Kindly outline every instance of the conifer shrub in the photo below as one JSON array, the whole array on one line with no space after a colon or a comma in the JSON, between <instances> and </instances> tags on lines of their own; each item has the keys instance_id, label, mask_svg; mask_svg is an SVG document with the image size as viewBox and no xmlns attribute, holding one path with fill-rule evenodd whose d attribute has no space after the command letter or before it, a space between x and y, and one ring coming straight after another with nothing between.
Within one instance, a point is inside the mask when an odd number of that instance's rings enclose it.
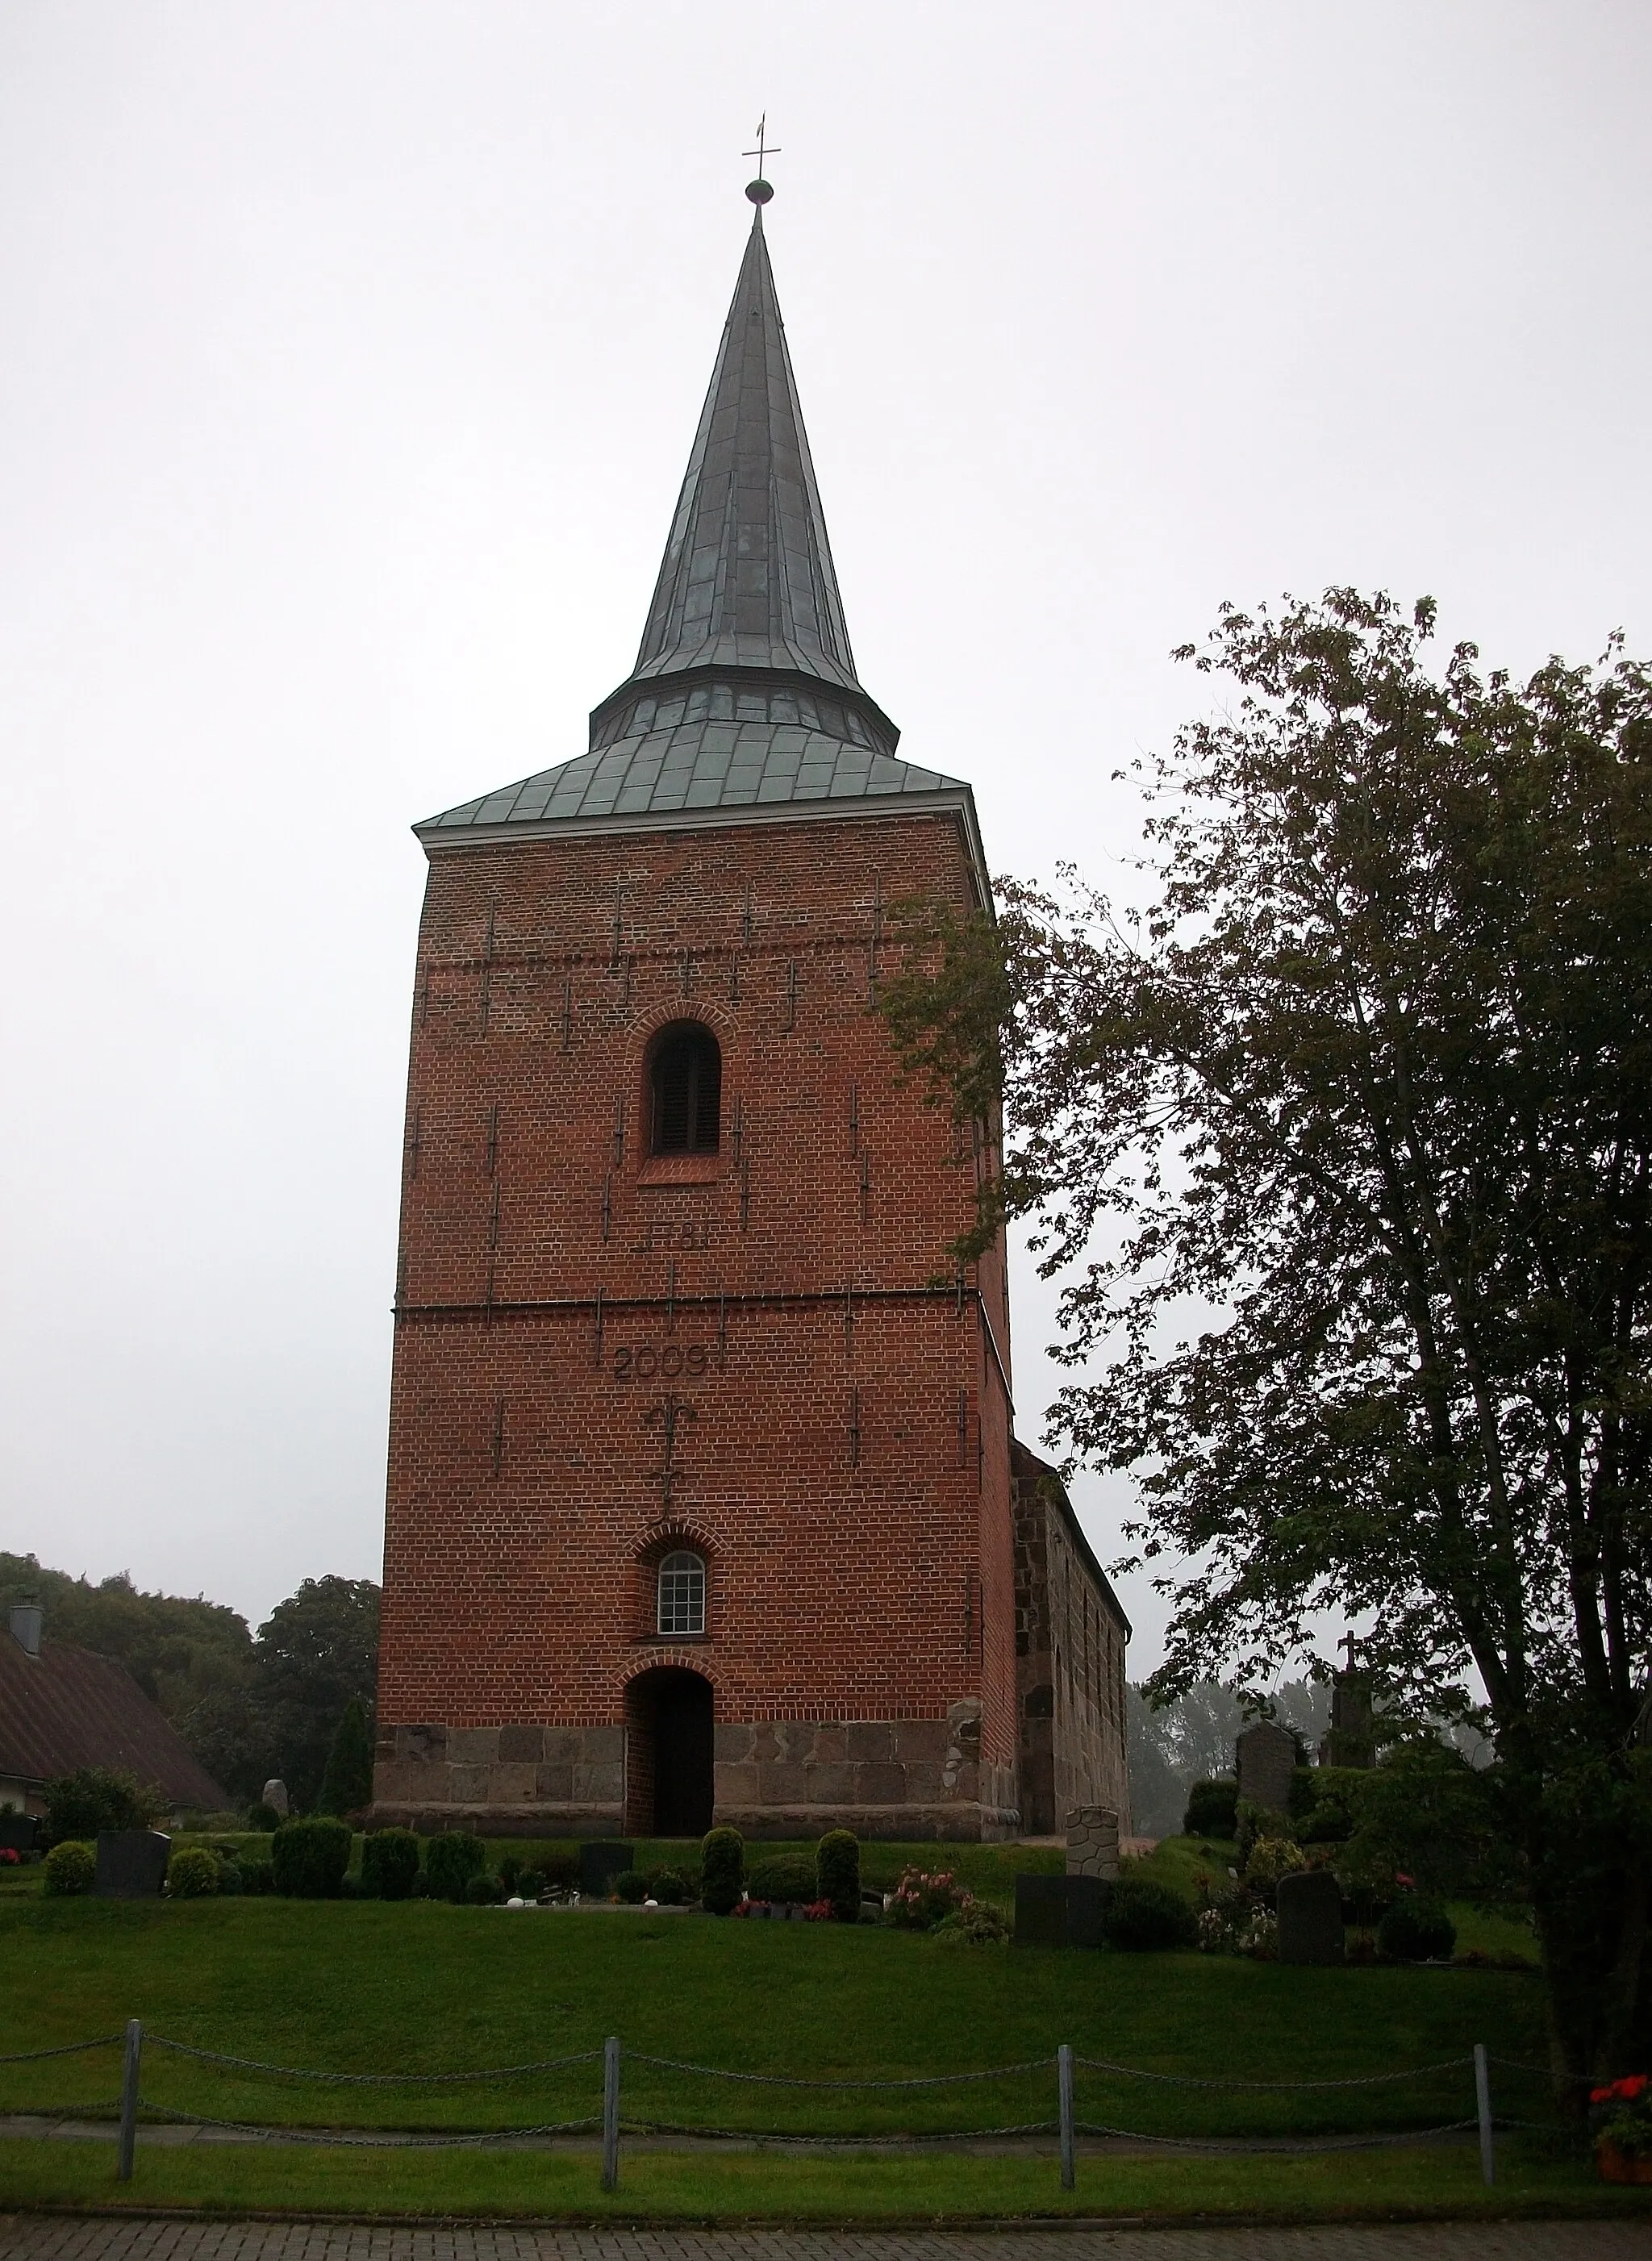
<instances>
[{"instance_id":1,"label":"conifer shrub","mask_svg":"<svg viewBox=\"0 0 1652 2261\"><path fill-rule=\"evenodd\" d=\"M225 1896L241 1896L244 1889L243 1877L239 1860L219 1853L214 1855L217 1862L219 1875L219 1892Z\"/></svg>"},{"instance_id":2,"label":"conifer shrub","mask_svg":"<svg viewBox=\"0 0 1652 2261\"><path fill-rule=\"evenodd\" d=\"M1183 1834L1191 1837L1207 1837L1227 1842L1235 1837L1237 1825L1238 1782L1223 1779L1208 1779L1195 1783L1189 1793L1183 1825Z\"/></svg>"},{"instance_id":3,"label":"conifer shrub","mask_svg":"<svg viewBox=\"0 0 1652 2261\"><path fill-rule=\"evenodd\" d=\"M205 1847L187 1848L172 1855L167 1866L166 1881L169 1897L179 1899L218 1895L223 1886L219 1856Z\"/></svg>"},{"instance_id":4,"label":"conifer shrub","mask_svg":"<svg viewBox=\"0 0 1652 2261\"><path fill-rule=\"evenodd\" d=\"M79 1896L92 1892L96 1879L96 1854L92 1846L79 1841L65 1840L53 1846L44 1862L44 1891L52 1896Z\"/></svg>"},{"instance_id":5,"label":"conifer shrub","mask_svg":"<svg viewBox=\"0 0 1652 2261\"><path fill-rule=\"evenodd\" d=\"M484 1870L471 1875L465 1883L463 1892L463 1904L470 1906L499 1905L507 1897L503 1884L497 1874Z\"/></svg>"},{"instance_id":6,"label":"conifer shrub","mask_svg":"<svg viewBox=\"0 0 1652 2261\"><path fill-rule=\"evenodd\" d=\"M1103 1938L1110 1948L1134 1952L1166 1951L1196 1948L1199 1942L1194 1909L1171 1889L1150 1878L1125 1875L1113 1884L1108 1895L1103 1920Z\"/></svg>"},{"instance_id":7,"label":"conifer shrub","mask_svg":"<svg viewBox=\"0 0 1652 2261\"><path fill-rule=\"evenodd\" d=\"M1376 1935L1380 1952L1397 1960L1413 1961L1448 1960L1454 1953L1456 1941L1455 1925L1441 1903L1426 1895L1405 1891L1383 1914Z\"/></svg>"},{"instance_id":8,"label":"conifer shrub","mask_svg":"<svg viewBox=\"0 0 1652 2261\"><path fill-rule=\"evenodd\" d=\"M743 1884L744 1841L739 1831L725 1827L712 1829L702 1841L701 1902L708 1913L728 1916L739 1903Z\"/></svg>"},{"instance_id":9,"label":"conifer shrub","mask_svg":"<svg viewBox=\"0 0 1652 2261\"><path fill-rule=\"evenodd\" d=\"M372 1796L372 1738L368 1709L361 1698L354 1697L348 1703L339 1722L328 1753L317 1805L320 1814L343 1815L362 1811L370 1804Z\"/></svg>"},{"instance_id":10,"label":"conifer shrub","mask_svg":"<svg viewBox=\"0 0 1652 2261\"><path fill-rule=\"evenodd\" d=\"M275 1833L270 1841L275 1891L285 1897L322 1899L339 1898L351 1855L352 1834L344 1821L322 1816L289 1821Z\"/></svg>"},{"instance_id":11,"label":"conifer shrub","mask_svg":"<svg viewBox=\"0 0 1652 2261\"><path fill-rule=\"evenodd\" d=\"M370 1833L364 1840L362 1865L362 1885L364 1895L386 1900L408 1899L420 1866L420 1848L418 1836L410 1829L393 1827Z\"/></svg>"},{"instance_id":12,"label":"conifer shrub","mask_svg":"<svg viewBox=\"0 0 1652 2261\"><path fill-rule=\"evenodd\" d=\"M457 1903L464 1899L467 1884L485 1868L485 1849L481 1840L470 1832L451 1830L432 1837L425 1849L425 1870L429 1897Z\"/></svg>"},{"instance_id":13,"label":"conifer shrub","mask_svg":"<svg viewBox=\"0 0 1652 2261\"><path fill-rule=\"evenodd\" d=\"M834 1920L845 1922L858 1922L860 1913L860 1853L857 1836L847 1829L837 1829L824 1834L817 1846L815 1869L818 1898L830 1902Z\"/></svg>"},{"instance_id":14,"label":"conifer shrub","mask_svg":"<svg viewBox=\"0 0 1652 2261\"><path fill-rule=\"evenodd\" d=\"M247 1896L269 1896L276 1890L272 1861L266 1855L248 1853L236 1864L240 1870L241 1892Z\"/></svg>"}]
</instances>

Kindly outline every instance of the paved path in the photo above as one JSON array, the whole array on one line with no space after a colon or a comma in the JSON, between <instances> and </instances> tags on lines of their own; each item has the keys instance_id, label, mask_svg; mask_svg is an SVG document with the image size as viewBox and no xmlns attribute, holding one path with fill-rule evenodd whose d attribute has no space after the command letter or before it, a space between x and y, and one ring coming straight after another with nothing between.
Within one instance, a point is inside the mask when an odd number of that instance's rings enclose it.
<instances>
[{"instance_id":1,"label":"paved path","mask_svg":"<svg viewBox=\"0 0 1652 2261\"><path fill-rule=\"evenodd\" d=\"M1652 2261L1652 2224L1619 2222L1329 2226L1281 2229L1154 2229L1077 2226L1014 2230L702 2229L640 2226L532 2229L506 2226L396 2229L326 2223L215 2222L0 2215L0 2261Z\"/></svg>"}]
</instances>

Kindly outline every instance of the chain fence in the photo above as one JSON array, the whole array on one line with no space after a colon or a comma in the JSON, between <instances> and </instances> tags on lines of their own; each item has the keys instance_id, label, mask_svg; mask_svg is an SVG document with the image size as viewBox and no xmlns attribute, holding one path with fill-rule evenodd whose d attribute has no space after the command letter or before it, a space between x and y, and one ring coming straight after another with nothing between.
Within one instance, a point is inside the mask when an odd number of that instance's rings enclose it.
<instances>
[{"instance_id":1,"label":"chain fence","mask_svg":"<svg viewBox=\"0 0 1652 2261\"><path fill-rule=\"evenodd\" d=\"M1269 2081L1169 2072L1081 2056L1065 2044L1052 2056L959 2072L912 2076L801 2076L746 2071L623 2049L617 2036L599 2047L501 2066L442 2072L362 2072L286 2065L215 2050L146 2030L135 2019L121 2033L0 2056L0 2064L25 2064L124 2046L123 2086L118 2104L83 2108L119 2113L119 2179L132 2178L140 2119L159 2126L187 2126L248 2141L344 2149L449 2150L499 2148L601 2132L603 2188L617 2188L621 2136L873 2151L1047 2137L1058 2138L1062 2187L1074 2188L1077 2136L1203 2154L1292 2156L1419 2144L1478 2133L1483 2178L1495 2181L1495 2129L1540 2124L1493 2117L1489 2069L1546 2077L1548 2069L1490 2055L1486 2049L1423 2065L1361 2076ZM176 2058L264 2079L304 2082L337 2088L415 2091L520 2081L602 2063L601 2110L528 2124L464 2132L292 2127L180 2110L142 2094L140 2084L144 2048ZM657 2116L621 2116L621 2060L647 2073L793 2092L865 2096L960 2089L1055 2074L1057 2116L937 2130L838 2131L721 2125ZM1291 2137L1161 2134L1077 2116L1074 2075L1080 2071L1109 2079L1248 2096L1297 2096L1387 2088L1472 2072L1475 2113L1421 2128Z\"/></svg>"}]
</instances>

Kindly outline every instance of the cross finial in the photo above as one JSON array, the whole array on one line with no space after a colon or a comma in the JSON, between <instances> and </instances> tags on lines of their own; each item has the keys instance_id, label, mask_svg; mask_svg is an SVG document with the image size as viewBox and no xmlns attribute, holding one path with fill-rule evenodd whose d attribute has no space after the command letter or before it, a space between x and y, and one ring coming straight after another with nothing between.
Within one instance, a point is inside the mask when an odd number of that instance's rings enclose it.
<instances>
[{"instance_id":1,"label":"cross finial","mask_svg":"<svg viewBox=\"0 0 1652 2261\"><path fill-rule=\"evenodd\" d=\"M1354 1636L1351 1633L1345 1635L1339 1646L1347 1651L1347 1658L1346 1671L1351 1675L1356 1669L1357 1643Z\"/></svg>"},{"instance_id":2,"label":"cross finial","mask_svg":"<svg viewBox=\"0 0 1652 2261\"><path fill-rule=\"evenodd\" d=\"M743 153L746 156L756 156L758 162L758 176L748 184L745 192L749 200L759 207L770 200L774 193L770 183L763 177L766 155L781 153L777 149L771 149L766 143L766 111L760 118L757 134L757 147Z\"/></svg>"}]
</instances>

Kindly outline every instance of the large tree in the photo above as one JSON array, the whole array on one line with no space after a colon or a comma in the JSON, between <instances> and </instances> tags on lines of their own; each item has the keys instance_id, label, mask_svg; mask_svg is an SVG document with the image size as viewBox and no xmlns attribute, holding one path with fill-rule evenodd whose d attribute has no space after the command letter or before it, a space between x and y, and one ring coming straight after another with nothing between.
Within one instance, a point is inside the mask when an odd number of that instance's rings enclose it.
<instances>
[{"instance_id":1,"label":"large tree","mask_svg":"<svg viewBox=\"0 0 1652 2261\"><path fill-rule=\"evenodd\" d=\"M1252 617L1226 608L1208 645L1177 655L1227 680L1226 705L1140 769L1151 810L1138 907L1117 908L1065 872L1058 897L1009 883L998 922L920 915L886 1007L909 1064L929 1071L961 1115L990 1119L1002 1089L1009 1123L1002 1173L984 1191L976 1247L1009 1215L1029 1216L1045 1270L1063 1276L1061 1356L1075 1369L1056 1422L1074 1457L1136 1473L1143 1508L1128 1534L1175 1597L1161 1695L1216 1671L1261 1686L1333 1608L1369 1617L1365 1654L1394 1703L1434 1716L1484 1710L1543 1941L1561 2085L1623 2066L1643 2017L1652 1807L1648 1654L1652 1095L1652 673L1613 646L1595 667L1551 661L1524 684L1482 669L1469 644L1427 666L1434 610L1340 589Z\"/></svg>"}]
</instances>

